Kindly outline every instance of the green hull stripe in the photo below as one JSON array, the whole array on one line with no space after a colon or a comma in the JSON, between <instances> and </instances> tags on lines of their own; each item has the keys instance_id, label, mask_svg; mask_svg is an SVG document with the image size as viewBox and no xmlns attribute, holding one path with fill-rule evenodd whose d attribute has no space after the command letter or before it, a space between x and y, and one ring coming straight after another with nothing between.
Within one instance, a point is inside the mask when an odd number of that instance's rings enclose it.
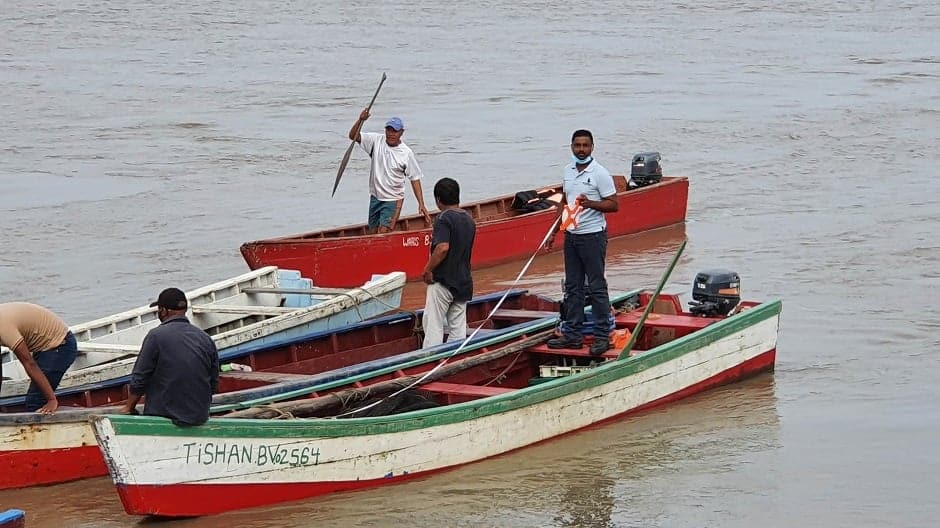
<instances>
[{"instance_id":1,"label":"green hull stripe","mask_svg":"<svg viewBox=\"0 0 940 528\"><path fill-rule=\"evenodd\" d=\"M709 326L698 332L677 339L631 358L607 362L592 370L542 383L486 399L389 416L345 419L299 419L291 421L223 418L211 419L206 425L188 428L176 427L167 419L141 416L109 415L116 434L178 437L275 438L330 438L394 433L462 422L522 408L575 393L630 376L695 351L721 339L779 315L782 309L780 300L761 305Z\"/></svg>"}]
</instances>

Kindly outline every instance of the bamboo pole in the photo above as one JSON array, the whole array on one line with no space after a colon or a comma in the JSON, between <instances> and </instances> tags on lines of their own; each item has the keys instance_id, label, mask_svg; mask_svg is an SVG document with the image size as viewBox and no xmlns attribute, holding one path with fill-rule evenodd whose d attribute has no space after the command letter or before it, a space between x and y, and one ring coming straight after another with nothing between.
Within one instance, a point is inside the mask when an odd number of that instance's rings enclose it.
<instances>
[{"instance_id":1,"label":"bamboo pole","mask_svg":"<svg viewBox=\"0 0 940 528\"><path fill-rule=\"evenodd\" d=\"M686 241L684 239L666 270L640 318L637 323L629 341L618 356L617 360L628 358L631 351L655 302L667 281L686 245Z\"/></svg>"}]
</instances>

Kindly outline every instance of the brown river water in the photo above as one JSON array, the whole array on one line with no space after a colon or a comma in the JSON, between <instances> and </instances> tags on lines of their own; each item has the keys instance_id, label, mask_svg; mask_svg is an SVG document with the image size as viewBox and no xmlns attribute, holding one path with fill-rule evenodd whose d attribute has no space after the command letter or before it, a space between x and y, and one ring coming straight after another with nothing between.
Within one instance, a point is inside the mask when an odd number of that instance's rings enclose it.
<instances>
[{"instance_id":1,"label":"brown river water","mask_svg":"<svg viewBox=\"0 0 940 528\"><path fill-rule=\"evenodd\" d=\"M25 300L49 306L71 324L137 306L166 286L192 288L244 272L237 248L243 241L364 221L368 200L366 155L356 150L335 199L328 195L351 125L385 71L389 75L365 129L377 131L390 115L400 115L426 175L426 200L435 179L447 175L459 180L468 201L558 182L572 130L585 127L596 133L596 159L621 174L636 151L660 150L667 173L691 178L687 224L612 242L607 267L612 289L653 287L682 239L690 241L666 289L686 296L696 271L723 266L741 274L745 299L784 301L776 371L656 410L418 481L197 519L157 523L125 515L108 477L47 487L0 492L0 508L24 508L30 527L217 526L269 527L430 526L566 527L935 526L940 513L935 491L940 488L940 182L940 11L934 2L760 2L391 2L129 1L0 2L0 227L0 301ZM536 291L558 295L563 266L558 254L539 256L520 284ZM521 261L475 272L479 292L509 287L522 266ZM405 301L421 303L423 288L411 285ZM409 195L404 212L417 209Z\"/></svg>"}]
</instances>

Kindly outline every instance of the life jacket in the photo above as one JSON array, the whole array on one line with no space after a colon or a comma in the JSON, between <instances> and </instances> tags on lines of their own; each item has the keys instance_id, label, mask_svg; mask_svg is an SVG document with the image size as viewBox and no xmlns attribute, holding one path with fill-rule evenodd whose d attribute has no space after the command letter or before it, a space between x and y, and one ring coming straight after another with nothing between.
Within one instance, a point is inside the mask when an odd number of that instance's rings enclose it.
<instances>
[{"instance_id":1,"label":"life jacket","mask_svg":"<svg viewBox=\"0 0 940 528\"><path fill-rule=\"evenodd\" d=\"M577 218L583 209L583 207L579 204L572 208L571 208L566 204L563 208L561 216L561 222L559 225L559 231L565 231L577 228Z\"/></svg>"}]
</instances>

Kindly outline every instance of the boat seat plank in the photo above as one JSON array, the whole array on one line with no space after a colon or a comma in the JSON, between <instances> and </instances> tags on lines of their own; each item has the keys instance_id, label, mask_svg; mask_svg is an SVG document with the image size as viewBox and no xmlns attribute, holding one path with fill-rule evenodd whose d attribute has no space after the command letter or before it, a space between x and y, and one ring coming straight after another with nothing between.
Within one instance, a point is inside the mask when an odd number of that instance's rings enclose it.
<instances>
[{"instance_id":1,"label":"boat seat plank","mask_svg":"<svg viewBox=\"0 0 940 528\"><path fill-rule=\"evenodd\" d=\"M325 288L321 287L303 288L286 288L264 287L248 287L241 290L246 293L265 293L288 294L332 295L338 295L350 293L350 289L338 288Z\"/></svg>"},{"instance_id":2,"label":"boat seat plank","mask_svg":"<svg viewBox=\"0 0 940 528\"><path fill-rule=\"evenodd\" d=\"M517 389L503 387L448 383L444 382L430 382L419 386L419 389L444 394L487 397L514 391Z\"/></svg>"},{"instance_id":3,"label":"boat seat plank","mask_svg":"<svg viewBox=\"0 0 940 528\"><path fill-rule=\"evenodd\" d=\"M84 342L77 342L78 353L88 353L92 352L101 353L109 353L123 355L138 354L140 349L139 345L116 344L110 343Z\"/></svg>"},{"instance_id":4,"label":"boat seat plank","mask_svg":"<svg viewBox=\"0 0 940 528\"><path fill-rule=\"evenodd\" d=\"M220 377L237 380L254 381L258 381L270 383L275 383L308 379L315 377L310 375L286 373L255 371L229 371L220 373Z\"/></svg>"},{"instance_id":5,"label":"boat seat plank","mask_svg":"<svg viewBox=\"0 0 940 528\"><path fill-rule=\"evenodd\" d=\"M527 349L528 352L532 353L571 357L598 357L596 356L591 356L589 352L589 345L586 344L579 349L551 349L544 343L534 346ZM601 356L606 359L616 359L619 355L620 351L615 348L611 348Z\"/></svg>"},{"instance_id":6,"label":"boat seat plank","mask_svg":"<svg viewBox=\"0 0 940 528\"><path fill-rule=\"evenodd\" d=\"M717 321L718 319L679 314L661 314L651 313L644 323L644 328L665 328L684 329L693 331L701 329ZM633 311L625 314L620 314L615 317L615 322L618 327L628 327L634 329L642 314L642 311Z\"/></svg>"},{"instance_id":7,"label":"boat seat plank","mask_svg":"<svg viewBox=\"0 0 940 528\"><path fill-rule=\"evenodd\" d=\"M249 306L227 305L196 305L191 307L192 312L196 314L209 313L219 313L249 315L265 315L276 316L297 311L297 308L276 306Z\"/></svg>"},{"instance_id":8,"label":"boat seat plank","mask_svg":"<svg viewBox=\"0 0 940 528\"><path fill-rule=\"evenodd\" d=\"M526 310L524 309L501 309L496 310L493 314L493 318L516 319L523 319L527 320L536 319L540 319L545 317L558 316L560 312L556 311Z\"/></svg>"},{"instance_id":9,"label":"boat seat plank","mask_svg":"<svg viewBox=\"0 0 940 528\"><path fill-rule=\"evenodd\" d=\"M475 332L477 336L486 336L486 335L500 332L504 331L502 329L488 328L476 328L476 326L479 326L479 322L477 322L473 325L468 325L467 337L471 335Z\"/></svg>"}]
</instances>

